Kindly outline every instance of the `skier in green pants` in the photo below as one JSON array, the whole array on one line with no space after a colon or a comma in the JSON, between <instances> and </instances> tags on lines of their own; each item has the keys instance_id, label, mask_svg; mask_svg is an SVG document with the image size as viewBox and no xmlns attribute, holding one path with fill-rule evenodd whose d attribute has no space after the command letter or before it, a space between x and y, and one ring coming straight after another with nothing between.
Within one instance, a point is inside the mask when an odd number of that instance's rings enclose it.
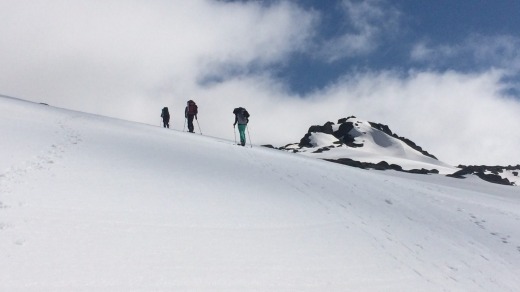
<instances>
[{"instance_id":1,"label":"skier in green pants","mask_svg":"<svg viewBox=\"0 0 520 292\"><path fill-rule=\"evenodd\" d=\"M248 119L250 115L249 114L245 108L240 107L234 109L233 112L235 115L235 121L233 125L234 127L238 122L238 128L240 135L240 141L242 146L245 146L246 142L246 135L245 133L247 125L249 121Z\"/></svg>"}]
</instances>

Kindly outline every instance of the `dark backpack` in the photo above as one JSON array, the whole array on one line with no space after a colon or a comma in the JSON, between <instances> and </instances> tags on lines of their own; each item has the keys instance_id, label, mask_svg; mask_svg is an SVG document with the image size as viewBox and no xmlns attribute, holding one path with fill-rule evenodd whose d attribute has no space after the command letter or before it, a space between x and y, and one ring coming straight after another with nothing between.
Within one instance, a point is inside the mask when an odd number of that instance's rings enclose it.
<instances>
[{"instance_id":1,"label":"dark backpack","mask_svg":"<svg viewBox=\"0 0 520 292\"><path fill-rule=\"evenodd\" d=\"M161 118L162 117L168 119L169 119L170 115L169 114L168 108L166 107L165 106L162 110Z\"/></svg>"},{"instance_id":2,"label":"dark backpack","mask_svg":"<svg viewBox=\"0 0 520 292\"><path fill-rule=\"evenodd\" d=\"M240 108L235 108L233 111L234 114L242 115L244 117L249 118L250 116L250 115L245 108L239 107Z\"/></svg>"},{"instance_id":3,"label":"dark backpack","mask_svg":"<svg viewBox=\"0 0 520 292\"><path fill-rule=\"evenodd\" d=\"M248 119L250 116L250 115L246 109L244 108L242 108L242 115L246 118Z\"/></svg>"},{"instance_id":4,"label":"dark backpack","mask_svg":"<svg viewBox=\"0 0 520 292\"><path fill-rule=\"evenodd\" d=\"M187 113L189 115L197 115L198 111L198 107L194 101L190 100L189 102L188 100Z\"/></svg>"},{"instance_id":5,"label":"dark backpack","mask_svg":"<svg viewBox=\"0 0 520 292\"><path fill-rule=\"evenodd\" d=\"M237 117L239 121L239 123L244 120L246 121L244 122L249 122L248 119L250 116L250 115L245 108L239 107L240 108L235 108L233 111L234 114L238 116Z\"/></svg>"}]
</instances>

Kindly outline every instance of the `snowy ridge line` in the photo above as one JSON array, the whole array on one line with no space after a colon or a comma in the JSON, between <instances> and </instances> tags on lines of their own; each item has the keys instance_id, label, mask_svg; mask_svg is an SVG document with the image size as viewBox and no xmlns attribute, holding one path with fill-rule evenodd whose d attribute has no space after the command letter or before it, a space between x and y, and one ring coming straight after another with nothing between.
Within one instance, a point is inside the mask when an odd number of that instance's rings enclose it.
<instances>
[{"instance_id":1,"label":"snowy ridge line","mask_svg":"<svg viewBox=\"0 0 520 292\"><path fill-rule=\"evenodd\" d=\"M328 122L321 126L317 125L312 125L299 143L294 143L276 148L271 145L263 145L263 146L296 153L362 169L389 170L419 174L441 174L457 178L465 178L470 175L474 175L488 182L514 186L520 184L519 170L520 166L515 167L487 166L463 166L455 167L438 160L437 157L425 150L409 139L399 136L391 131L387 125L365 121L351 116L347 118L339 119L337 123Z\"/></svg>"},{"instance_id":2,"label":"snowy ridge line","mask_svg":"<svg viewBox=\"0 0 520 292\"><path fill-rule=\"evenodd\" d=\"M20 98L6 95L0 94L0 98L5 98L18 101L30 103L36 104L47 105L49 104L41 102L40 103L31 101L29 101L25 99Z\"/></svg>"},{"instance_id":3,"label":"snowy ridge line","mask_svg":"<svg viewBox=\"0 0 520 292\"><path fill-rule=\"evenodd\" d=\"M29 101L14 97L1 94L0 93L0 97L5 98L12 99L20 101L29 102Z\"/></svg>"}]
</instances>

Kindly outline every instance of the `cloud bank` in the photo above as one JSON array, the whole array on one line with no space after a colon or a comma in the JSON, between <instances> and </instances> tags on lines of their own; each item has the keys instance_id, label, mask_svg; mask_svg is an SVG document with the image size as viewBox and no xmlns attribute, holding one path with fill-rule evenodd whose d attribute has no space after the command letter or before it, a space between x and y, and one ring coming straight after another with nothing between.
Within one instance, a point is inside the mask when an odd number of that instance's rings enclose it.
<instances>
[{"instance_id":1,"label":"cloud bank","mask_svg":"<svg viewBox=\"0 0 520 292\"><path fill-rule=\"evenodd\" d=\"M319 124L351 115L389 125L397 134L408 137L445 162L473 164L520 164L520 134L514 129L520 122L520 102L506 92L516 85L506 82L520 70L518 51L520 44L516 38L509 36L473 36L460 45L436 44L422 39L410 47L410 62L427 66L382 70L362 69L349 71L319 90L302 95L293 94L276 75L277 68L286 66L294 53L331 63L361 54L368 55L383 45L386 35L400 33L399 11L384 1L341 1L344 17L339 34L327 38L319 38L320 26L324 17L319 11L298 5L298 1L247 1L229 2L208 0L148 1L107 0L103 1L19 1L0 2L0 16L4 24L0 29L0 93L63 107L141 122L159 126L161 107L168 106L173 116L172 124L175 129L182 129L184 124L183 109L188 98L197 101L200 109L199 122L204 134L233 140L233 107L246 106L252 115L250 129L253 142L279 145L298 141L312 124ZM473 63L481 64L476 71L440 69L434 64L447 64L468 55Z\"/></svg>"},{"instance_id":2,"label":"cloud bank","mask_svg":"<svg viewBox=\"0 0 520 292\"><path fill-rule=\"evenodd\" d=\"M323 58L330 63L344 58L367 55L377 49L385 38L394 35L399 30L399 21L400 13L396 9L382 1L377 0L355 1L344 0L339 2L337 9L343 13L343 23L338 23L337 27L339 34L323 41L316 50L318 58Z\"/></svg>"}]
</instances>

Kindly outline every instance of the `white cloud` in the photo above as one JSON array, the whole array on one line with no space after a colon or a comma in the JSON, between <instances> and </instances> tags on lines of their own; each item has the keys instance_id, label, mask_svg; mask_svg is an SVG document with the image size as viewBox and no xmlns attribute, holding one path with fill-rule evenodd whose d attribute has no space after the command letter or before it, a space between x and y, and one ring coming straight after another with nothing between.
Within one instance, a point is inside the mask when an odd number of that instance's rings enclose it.
<instances>
[{"instance_id":1,"label":"white cloud","mask_svg":"<svg viewBox=\"0 0 520 292\"><path fill-rule=\"evenodd\" d=\"M417 62L429 63L433 64L437 64L446 60L453 58L461 53L461 48L457 46L445 46L438 45L433 47L427 42L423 41L414 45L411 51L410 57L412 61Z\"/></svg>"},{"instance_id":2,"label":"white cloud","mask_svg":"<svg viewBox=\"0 0 520 292\"><path fill-rule=\"evenodd\" d=\"M254 143L281 144L298 141L312 124L317 124L351 115L387 124L400 135L408 137L440 158L452 163L520 163L517 147L520 143L518 133L510 128L520 123L518 102L502 97L504 70L487 69L478 74L465 74L454 72L413 72L404 77L395 72L369 73L347 76L325 89L302 98L288 93L285 86L264 70L249 72L251 66L263 69L275 64L284 63L291 53L315 49L309 42L314 35L318 19L316 12L308 11L286 1L264 6L258 2L220 2L207 0L147 1L106 0L102 1L38 0L0 1L1 36L0 57L0 93L73 109L147 123L159 126L161 107L170 106L174 129L182 129L184 121L183 110L187 99L196 99L200 108L199 122L204 134L233 140L233 107L246 106L252 114L250 131ZM398 13L391 18L377 1L343 1L356 30L347 32L338 39L337 47L329 48L329 60L377 47L383 27L397 20ZM436 46L425 46L417 49L417 58L429 56ZM484 57L497 50L483 50L479 55ZM200 82L206 78L221 79L214 83ZM515 57L513 49L506 49L507 55Z\"/></svg>"},{"instance_id":3,"label":"white cloud","mask_svg":"<svg viewBox=\"0 0 520 292\"><path fill-rule=\"evenodd\" d=\"M468 50L472 51L477 61L486 65L491 65L506 69L510 69L517 72L520 71L520 39L517 37L506 35L500 35L498 36L489 37L481 36L472 36L468 41Z\"/></svg>"},{"instance_id":4,"label":"white cloud","mask_svg":"<svg viewBox=\"0 0 520 292\"><path fill-rule=\"evenodd\" d=\"M520 140L520 135L514 131L514 126L520 122L520 102L504 97L501 92L504 86L501 82L504 72L496 69L479 74L465 74L454 72L415 72L406 77L402 77L392 72L376 74L361 75L352 80L343 82L324 94L330 96L335 101L344 105L337 108L350 108L351 112L369 120L387 124L398 134L409 138L437 156L441 159L454 164L459 163L515 164L520 162L520 154L515 150Z\"/></svg>"},{"instance_id":5,"label":"white cloud","mask_svg":"<svg viewBox=\"0 0 520 292\"><path fill-rule=\"evenodd\" d=\"M339 118L355 115L364 119L389 125L393 131L412 140L442 160L454 164L520 164L520 154L517 150L520 140L520 134L514 129L520 122L520 102L504 97L501 93L503 86L500 80L504 73L498 69L479 74L465 74L454 72L411 72L406 78L395 72L369 73L347 76L335 85L302 99L285 93L282 86L265 76L233 79L204 90L197 95L202 107L201 122L205 124L207 133L232 139L232 108L238 105L247 107L252 115L251 122L251 132L254 143L272 143L279 146L291 142L298 142L312 124L323 124L328 121L336 122Z\"/></svg>"},{"instance_id":6,"label":"white cloud","mask_svg":"<svg viewBox=\"0 0 520 292\"><path fill-rule=\"evenodd\" d=\"M343 34L328 40L321 46L318 54L330 62L347 57L352 57L369 54L378 48L387 35L394 35L397 31L399 27L400 12L384 1L376 0L363 1L343 0L340 6L345 15L345 23L338 23L336 28L340 31L345 30Z\"/></svg>"},{"instance_id":7,"label":"white cloud","mask_svg":"<svg viewBox=\"0 0 520 292\"><path fill-rule=\"evenodd\" d=\"M146 1L109 0L103 1L81 1L57 0L53 1L22 0L18 1L4 1L0 3L0 18L3 22L0 33L4 45L0 46L0 91L6 94L42 100L51 104L127 118L129 110L140 108L145 103L164 103L169 99L183 101L189 98L198 81L206 75L227 66L245 68L251 64L262 66L282 61L288 54L302 49L310 33L316 15L287 2L276 3L266 6L256 2L237 2L229 3L206 0ZM139 120L152 113L145 110L133 118ZM143 102L129 102L137 99Z\"/></svg>"},{"instance_id":8,"label":"white cloud","mask_svg":"<svg viewBox=\"0 0 520 292\"><path fill-rule=\"evenodd\" d=\"M454 68L471 65L472 68L482 69L499 68L507 70L511 73L516 73L520 71L520 39L516 37L507 35L483 36L485 35L471 35L461 42L457 44L432 44L431 42L423 41L419 42L413 47L410 55L412 61L430 64L434 66L442 65Z\"/></svg>"}]
</instances>

